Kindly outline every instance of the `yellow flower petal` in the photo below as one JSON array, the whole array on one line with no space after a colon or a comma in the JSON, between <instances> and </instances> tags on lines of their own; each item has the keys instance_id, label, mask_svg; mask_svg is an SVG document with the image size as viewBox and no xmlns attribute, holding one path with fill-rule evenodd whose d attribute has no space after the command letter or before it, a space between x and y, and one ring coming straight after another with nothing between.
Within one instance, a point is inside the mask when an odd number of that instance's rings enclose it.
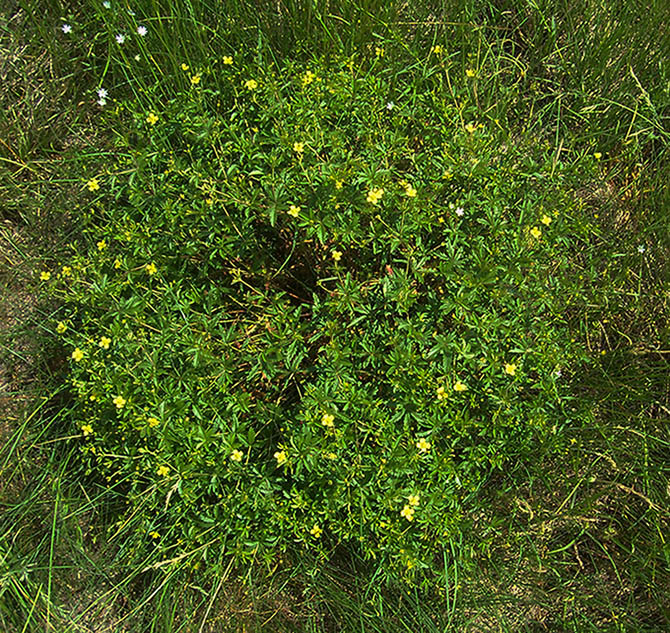
<instances>
[{"instance_id":1,"label":"yellow flower petal","mask_svg":"<svg viewBox=\"0 0 670 633\"><path fill-rule=\"evenodd\" d=\"M516 373L517 365L513 363L506 363L504 369L504 370L506 374L514 376Z\"/></svg>"}]
</instances>

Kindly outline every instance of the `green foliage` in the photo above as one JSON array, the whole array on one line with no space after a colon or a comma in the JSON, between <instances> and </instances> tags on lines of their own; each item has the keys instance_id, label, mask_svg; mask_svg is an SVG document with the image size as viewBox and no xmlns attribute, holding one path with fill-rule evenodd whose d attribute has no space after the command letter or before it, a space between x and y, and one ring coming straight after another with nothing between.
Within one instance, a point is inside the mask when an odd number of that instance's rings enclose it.
<instances>
[{"instance_id":1,"label":"green foliage","mask_svg":"<svg viewBox=\"0 0 670 633\"><path fill-rule=\"evenodd\" d=\"M556 164L550 146L515 143L497 120L477 120L467 75L452 78L449 99L443 74L455 71L441 50L415 68L386 63L379 48L355 72L354 61L267 71L237 59L210 76L184 67L191 84L158 110L128 100L107 115L116 135L117 162L98 174L89 168L81 197L85 238L48 286L64 307L59 317L65 348L72 354L73 420L89 470L128 487L129 514L144 518L135 536L163 548L190 548L222 538L239 560L282 552L296 542L326 552L340 542L356 542L365 557L385 559L392 567L438 569L434 541L455 535L479 511L476 493L490 473L565 447L565 431L582 419L560 377L561 371L573 371L585 357L568 332L565 316L573 298L564 276L582 236L573 214L579 202L562 183L575 177L576 166L592 173L597 161L585 156L572 165ZM395 86L413 84L413 94L405 96Z\"/></svg>"},{"instance_id":2,"label":"green foliage","mask_svg":"<svg viewBox=\"0 0 670 633\"><path fill-rule=\"evenodd\" d=\"M9 630L355 630L486 630L655 631L667 629L667 423L667 210L667 3L488 2L484 0L406 3L369 1L149 2L62 6L52 0L21 0L21 11L0 11L3 82L0 88L0 190L6 203L0 228L0 376L2 395L0 465L0 627ZM18 384L15 371L25 366L40 379ZM46 289L38 305L28 300L39 283ZM25 399L36 402L19 415L14 407Z\"/></svg>"}]
</instances>

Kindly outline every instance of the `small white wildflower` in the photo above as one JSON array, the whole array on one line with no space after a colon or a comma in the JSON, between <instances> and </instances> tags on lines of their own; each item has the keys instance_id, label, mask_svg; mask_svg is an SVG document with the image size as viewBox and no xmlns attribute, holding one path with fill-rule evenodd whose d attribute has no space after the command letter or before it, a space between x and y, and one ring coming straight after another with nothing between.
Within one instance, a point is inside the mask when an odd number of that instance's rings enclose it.
<instances>
[{"instance_id":1,"label":"small white wildflower","mask_svg":"<svg viewBox=\"0 0 670 633\"><path fill-rule=\"evenodd\" d=\"M103 107L106 105L106 101L104 98L100 98L97 102L98 105L102 107Z\"/></svg>"},{"instance_id":2,"label":"small white wildflower","mask_svg":"<svg viewBox=\"0 0 670 633\"><path fill-rule=\"evenodd\" d=\"M125 39L125 36L122 34L117 34L115 38L117 43L120 45L124 43Z\"/></svg>"},{"instance_id":3,"label":"small white wildflower","mask_svg":"<svg viewBox=\"0 0 670 633\"><path fill-rule=\"evenodd\" d=\"M394 103L390 101L386 105L386 109L390 111L391 110L393 109L395 105Z\"/></svg>"},{"instance_id":4,"label":"small white wildflower","mask_svg":"<svg viewBox=\"0 0 670 633\"><path fill-rule=\"evenodd\" d=\"M137 27L137 34L143 37L147 34L147 28L144 26L141 25Z\"/></svg>"},{"instance_id":5,"label":"small white wildflower","mask_svg":"<svg viewBox=\"0 0 670 633\"><path fill-rule=\"evenodd\" d=\"M465 215L464 214L464 209L461 207L457 207L455 210L456 215L461 216Z\"/></svg>"},{"instance_id":6,"label":"small white wildflower","mask_svg":"<svg viewBox=\"0 0 670 633\"><path fill-rule=\"evenodd\" d=\"M137 54L134 56L134 60L138 62L140 61L140 56L141 55Z\"/></svg>"},{"instance_id":7,"label":"small white wildflower","mask_svg":"<svg viewBox=\"0 0 670 633\"><path fill-rule=\"evenodd\" d=\"M560 378L562 375L562 371L559 369L558 368L555 372L555 376L558 378Z\"/></svg>"},{"instance_id":8,"label":"small white wildflower","mask_svg":"<svg viewBox=\"0 0 670 633\"><path fill-rule=\"evenodd\" d=\"M107 9L109 9L111 7L111 3L107 0L105 0L102 4L103 7Z\"/></svg>"},{"instance_id":9,"label":"small white wildflower","mask_svg":"<svg viewBox=\"0 0 670 633\"><path fill-rule=\"evenodd\" d=\"M97 94L100 99L105 99L108 95L107 89L101 88L99 90L98 88Z\"/></svg>"},{"instance_id":10,"label":"small white wildflower","mask_svg":"<svg viewBox=\"0 0 670 633\"><path fill-rule=\"evenodd\" d=\"M63 24L61 28L62 32L66 34L70 33L72 30L72 29L71 25L67 24Z\"/></svg>"},{"instance_id":11,"label":"small white wildflower","mask_svg":"<svg viewBox=\"0 0 670 633\"><path fill-rule=\"evenodd\" d=\"M639 245L637 249L639 253L644 253L645 251L645 247L643 245Z\"/></svg>"}]
</instances>

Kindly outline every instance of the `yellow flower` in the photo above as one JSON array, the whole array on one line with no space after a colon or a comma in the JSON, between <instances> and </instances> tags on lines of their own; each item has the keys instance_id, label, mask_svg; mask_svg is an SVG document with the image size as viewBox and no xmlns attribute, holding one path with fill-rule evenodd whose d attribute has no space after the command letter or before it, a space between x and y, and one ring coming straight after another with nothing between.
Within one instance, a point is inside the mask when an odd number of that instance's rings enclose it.
<instances>
[{"instance_id":1,"label":"yellow flower","mask_svg":"<svg viewBox=\"0 0 670 633\"><path fill-rule=\"evenodd\" d=\"M189 67L186 63L182 63L181 65L181 69L184 71L186 71L190 68Z\"/></svg>"},{"instance_id":2,"label":"yellow flower","mask_svg":"<svg viewBox=\"0 0 670 633\"><path fill-rule=\"evenodd\" d=\"M302 78L302 81L303 87L312 83L316 77L316 75L312 72L308 70L309 71L306 71Z\"/></svg>"},{"instance_id":3,"label":"yellow flower","mask_svg":"<svg viewBox=\"0 0 670 633\"><path fill-rule=\"evenodd\" d=\"M293 150L298 153L302 153L304 150L304 143L300 142L294 142L293 146Z\"/></svg>"},{"instance_id":4,"label":"yellow flower","mask_svg":"<svg viewBox=\"0 0 670 633\"><path fill-rule=\"evenodd\" d=\"M150 112L145 121L151 125L153 125L158 122L158 117L154 112Z\"/></svg>"},{"instance_id":5,"label":"yellow flower","mask_svg":"<svg viewBox=\"0 0 670 633\"><path fill-rule=\"evenodd\" d=\"M81 427L84 436L87 436L93 433L93 429L91 425L90 424L86 424Z\"/></svg>"},{"instance_id":6,"label":"yellow flower","mask_svg":"<svg viewBox=\"0 0 670 633\"><path fill-rule=\"evenodd\" d=\"M413 507L418 506L420 501L420 496L418 493L414 495L410 495L408 498L409 505Z\"/></svg>"},{"instance_id":7,"label":"yellow flower","mask_svg":"<svg viewBox=\"0 0 670 633\"><path fill-rule=\"evenodd\" d=\"M599 152L596 152L593 154L596 159L596 160L600 160L602 156L603 155Z\"/></svg>"},{"instance_id":8,"label":"yellow flower","mask_svg":"<svg viewBox=\"0 0 670 633\"><path fill-rule=\"evenodd\" d=\"M443 49L441 45L436 45L432 47L432 52L435 54L441 54L443 51Z\"/></svg>"},{"instance_id":9,"label":"yellow flower","mask_svg":"<svg viewBox=\"0 0 670 633\"><path fill-rule=\"evenodd\" d=\"M67 327L64 322L58 322L58 323L56 327L56 331L60 334L64 333L66 331Z\"/></svg>"},{"instance_id":10,"label":"yellow flower","mask_svg":"<svg viewBox=\"0 0 670 633\"><path fill-rule=\"evenodd\" d=\"M415 197L417 193L416 189L409 183L405 180L401 180L399 183L404 189L405 190L405 194L409 197Z\"/></svg>"},{"instance_id":11,"label":"yellow flower","mask_svg":"<svg viewBox=\"0 0 670 633\"><path fill-rule=\"evenodd\" d=\"M223 64L226 65L232 65L233 63L233 57L231 56L223 56Z\"/></svg>"},{"instance_id":12,"label":"yellow flower","mask_svg":"<svg viewBox=\"0 0 670 633\"><path fill-rule=\"evenodd\" d=\"M544 225L548 226L552 221L552 218L545 214L544 214L541 219L541 221Z\"/></svg>"},{"instance_id":13,"label":"yellow flower","mask_svg":"<svg viewBox=\"0 0 670 633\"><path fill-rule=\"evenodd\" d=\"M153 539L157 539L160 538L160 534L156 531L151 531L150 533L149 531L149 536L153 538Z\"/></svg>"},{"instance_id":14,"label":"yellow flower","mask_svg":"<svg viewBox=\"0 0 670 633\"><path fill-rule=\"evenodd\" d=\"M380 188L372 188L367 195L367 201L373 204L377 204L382 197L384 193L384 189Z\"/></svg>"},{"instance_id":15,"label":"yellow flower","mask_svg":"<svg viewBox=\"0 0 670 633\"><path fill-rule=\"evenodd\" d=\"M192 75L190 79L191 84L196 85L200 83L201 78L201 74L197 73L199 74Z\"/></svg>"},{"instance_id":16,"label":"yellow flower","mask_svg":"<svg viewBox=\"0 0 670 633\"><path fill-rule=\"evenodd\" d=\"M310 534L314 536L315 538L319 538L320 537L322 533L322 529L316 524L315 524L310 531Z\"/></svg>"},{"instance_id":17,"label":"yellow flower","mask_svg":"<svg viewBox=\"0 0 670 633\"><path fill-rule=\"evenodd\" d=\"M335 188L339 190L341 190L343 187L343 181L341 180L336 180L335 183Z\"/></svg>"},{"instance_id":18,"label":"yellow flower","mask_svg":"<svg viewBox=\"0 0 670 633\"><path fill-rule=\"evenodd\" d=\"M116 406L119 409L123 408L127 401L120 395L118 395L113 398L113 402Z\"/></svg>"},{"instance_id":19,"label":"yellow flower","mask_svg":"<svg viewBox=\"0 0 670 633\"><path fill-rule=\"evenodd\" d=\"M415 510L409 505L405 505L401 511L400 513L402 517L406 518L410 523L413 519Z\"/></svg>"},{"instance_id":20,"label":"yellow flower","mask_svg":"<svg viewBox=\"0 0 670 633\"><path fill-rule=\"evenodd\" d=\"M93 178L88 181L86 185L89 191L92 192L96 191L101 188L100 187L99 182L97 178Z\"/></svg>"},{"instance_id":21,"label":"yellow flower","mask_svg":"<svg viewBox=\"0 0 670 633\"><path fill-rule=\"evenodd\" d=\"M102 251L103 250L107 247L107 244L105 240L104 239L96 243L98 250Z\"/></svg>"},{"instance_id":22,"label":"yellow flower","mask_svg":"<svg viewBox=\"0 0 670 633\"><path fill-rule=\"evenodd\" d=\"M424 438L420 438L416 443L416 447L422 452L427 452L429 451L431 447L431 443L427 440Z\"/></svg>"},{"instance_id":23,"label":"yellow flower","mask_svg":"<svg viewBox=\"0 0 670 633\"><path fill-rule=\"evenodd\" d=\"M242 461L243 457L243 454L241 450L235 449L232 453L230 457L231 460L238 462Z\"/></svg>"},{"instance_id":24,"label":"yellow flower","mask_svg":"<svg viewBox=\"0 0 670 633\"><path fill-rule=\"evenodd\" d=\"M447 398L447 395L446 390L444 386L441 386L437 388L437 396L438 400L443 400Z\"/></svg>"},{"instance_id":25,"label":"yellow flower","mask_svg":"<svg viewBox=\"0 0 670 633\"><path fill-rule=\"evenodd\" d=\"M278 451L274 453L273 457L277 460L277 466L281 466L287 462L287 457L286 452L282 450L283 451Z\"/></svg>"},{"instance_id":26,"label":"yellow flower","mask_svg":"<svg viewBox=\"0 0 670 633\"><path fill-rule=\"evenodd\" d=\"M149 426L149 427L153 428L157 427L160 423L160 420L154 417L149 417L147 421Z\"/></svg>"},{"instance_id":27,"label":"yellow flower","mask_svg":"<svg viewBox=\"0 0 670 633\"><path fill-rule=\"evenodd\" d=\"M52 274L48 271L42 271L40 274L40 279L43 281L47 281L50 279L51 275Z\"/></svg>"},{"instance_id":28,"label":"yellow flower","mask_svg":"<svg viewBox=\"0 0 670 633\"><path fill-rule=\"evenodd\" d=\"M466 390L467 390L467 386L459 380L455 383L454 387L454 391L458 392L462 392Z\"/></svg>"},{"instance_id":29,"label":"yellow flower","mask_svg":"<svg viewBox=\"0 0 670 633\"><path fill-rule=\"evenodd\" d=\"M477 126L476 125L472 123L469 123L465 125L465 128L467 132L472 133L475 131Z\"/></svg>"},{"instance_id":30,"label":"yellow flower","mask_svg":"<svg viewBox=\"0 0 670 633\"><path fill-rule=\"evenodd\" d=\"M71 358L76 362L78 362L82 360L84 356L83 352L78 348L74 348L76 349L72 352Z\"/></svg>"},{"instance_id":31,"label":"yellow flower","mask_svg":"<svg viewBox=\"0 0 670 633\"><path fill-rule=\"evenodd\" d=\"M513 376L516 374L517 365L513 363L506 363L504 369L505 373L506 373Z\"/></svg>"},{"instance_id":32,"label":"yellow flower","mask_svg":"<svg viewBox=\"0 0 670 633\"><path fill-rule=\"evenodd\" d=\"M249 79L245 81L245 87L250 90L254 90L256 89L258 85L256 80L252 79Z\"/></svg>"},{"instance_id":33,"label":"yellow flower","mask_svg":"<svg viewBox=\"0 0 670 633\"><path fill-rule=\"evenodd\" d=\"M384 56L384 48L380 47L376 46L378 47L375 47L375 52L376 56L381 58L382 57Z\"/></svg>"},{"instance_id":34,"label":"yellow flower","mask_svg":"<svg viewBox=\"0 0 670 633\"><path fill-rule=\"evenodd\" d=\"M325 455L328 459L332 460L336 460L337 459L337 455L335 453L331 452Z\"/></svg>"},{"instance_id":35,"label":"yellow flower","mask_svg":"<svg viewBox=\"0 0 670 633\"><path fill-rule=\"evenodd\" d=\"M327 427L334 427L334 415L326 413L324 413L321 420L322 424Z\"/></svg>"},{"instance_id":36,"label":"yellow flower","mask_svg":"<svg viewBox=\"0 0 670 633\"><path fill-rule=\"evenodd\" d=\"M148 264L145 267L147 273L151 276L152 276L157 272L157 268L155 264L153 262Z\"/></svg>"},{"instance_id":37,"label":"yellow flower","mask_svg":"<svg viewBox=\"0 0 670 633\"><path fill-rule=\"evenodd\" d=\"M342 256L342 252L341 252L337 250L333 250L331 254L334 261L336 262L340 261L340 260Z\"/></svg>"},{"instance_id":38,"label":"yellow flower","mask_svg":"<svg viewBox=\"0 0 670 633\"><path fill-rule=\"evenodd\" d=\"M472 69L466 69L465 73L467 77L469 77L471 78L476 76L476 71Z\"/></svg>"},{"instance_id":39,"label":"yellow flower","mask_svg":"<svg viewBox=\"0 0 670 633\"><path fill-rule=\"evenodd\" d=\"M288 214L294 217L298 217L300 211L300 207L292 204L288 210Z\"/></svg>"},{"instance_id":40,"label":"yellow flower","mask_svg":"<svg viewBox=\"0 0 670 633\"><path fill-rule=\"evenodd\" d=\"M165 465L161 465L160 467L159 465L157 472L159 476L166 476L169 472L169 467Z\"/></svg>"},{"instance_id":41,"label":"yellow flower","mask_svg":"<svg viewBox=\"0 0 670 633\"><path fill-rule=\"evenodd\" d=\"M121 267L122 263L120 259L116 258L114 262L114 268L117 269Z\"/></svg>"},{"instance_id":42,"label":"yellow flower","mask_svg":"<svg viewBox=\"0 0 670 633\"><path fill-rule=\"evenodd\" d=\"M101 348L105 349L109 349L111 341L110 337L102 336L98 344Z\"/></svg>"},{"instance_id":43,"label":"yellow flower","mask_svg":"<svg viewBox=\"0 0 670 633\"><path fill-rule=\"evenodd\" d=\"M540 229L537 227L533 227L530 231L530 233L534 238L539 239L540 239L541 235L542 234Z\"/></svg>"},{"instance_id":44,"label":"yellow flower","mask_svg":"<svg viewBox=\"0 0 670 633\"><path fill-rule=\"evenodd\" d=\"M61 273L64 277L68 277L71 276L72 272L72 270L70 266L63 266L62 269Z\"/></svg>"}]
</instances>

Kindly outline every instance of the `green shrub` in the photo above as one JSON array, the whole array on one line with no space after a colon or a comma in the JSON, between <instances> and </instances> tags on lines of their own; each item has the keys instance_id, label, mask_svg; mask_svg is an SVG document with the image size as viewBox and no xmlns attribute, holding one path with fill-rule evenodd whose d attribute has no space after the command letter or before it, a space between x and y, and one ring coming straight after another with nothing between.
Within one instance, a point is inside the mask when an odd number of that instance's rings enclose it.
<instances>
[{"instance_id":1,"label":"green shrub","mask_svg":"<svg viewBox=\"0 0 670 633\"><path fill-rule=\"evenodd\" d=\"M330 557L337 543L355 543L365 557L381 560L384 570L439 569L443 556L438 544L462 530L481 514L476 492L496 470L514 469L544 454L565 450L570 426L581 422L565 380L585 358L565 325L581 282L568 276L576 247L586 230L572 216L579 203L572 185L597 170L597 159L565 150L562 163L549 145L508 135L503 122L488 119L476 106L476 76L450 63L446 52L433 52L419 65L392 64L372 48L368 58L275 69L246 64L237 56L213 70L184 68L173 101L152 101L151 94L108 106L107 122L116 132L116 163L82 174L83 233L68 261L43 282L63 306L55 327L70 358L73 428L87 470L126 490L128 508L119 519L117 530L133 529L136 548L161 547L170 556L221 541L240 563L262 554L269 562L283 552L305 546Z\"/></svg>"}]
</instances>

